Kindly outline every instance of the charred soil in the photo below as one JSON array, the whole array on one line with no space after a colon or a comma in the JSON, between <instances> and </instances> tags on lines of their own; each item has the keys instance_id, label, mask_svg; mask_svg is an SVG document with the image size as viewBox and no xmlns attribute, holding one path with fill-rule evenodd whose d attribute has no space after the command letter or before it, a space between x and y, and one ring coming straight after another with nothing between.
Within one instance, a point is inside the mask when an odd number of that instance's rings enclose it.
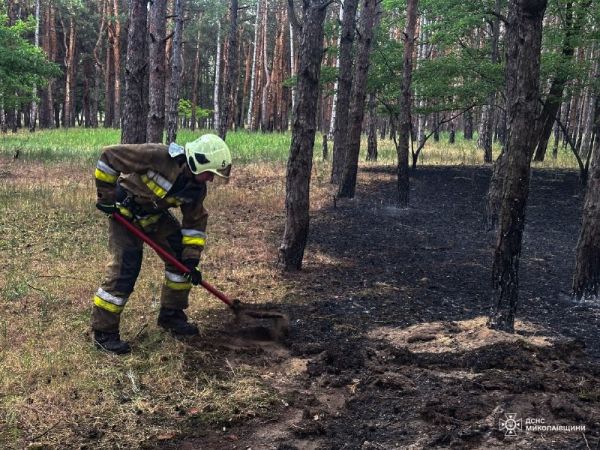
<instances>
[{"instance_id":1,"label":"charred soil","mask_svg":"<svg viewBox=\"0 0 600 450\"><path fill-rule=\"evenodd\" d=\"M148 445L161 448L262 449L521 448L544 449L600 448L600 305L571 303L569 295L583 195L575 171L534 171L521 262L520 305L515 335L492 331L484 325L490 305L490 270L495 233L484 230L481 212L490 174L488 168L466 167L419 168L412 179L411 208L396 208L394 171L381 168L363 169L357 198L313 211L304 271L285 276L291 292L279 305L291 319L291 331L283 342L251 341L226 325L227 317L204 324L203 336L189 346L187 362L191 376L208 354L218 370L233 370L243 364L262 371L263 377L282 401L266 415L243 422L208 427L190 422L178 438ZM265 221L274 251L281 233L275 221ZM526 430L534 422L555 429Z\"/></svg>"}]
</instances>

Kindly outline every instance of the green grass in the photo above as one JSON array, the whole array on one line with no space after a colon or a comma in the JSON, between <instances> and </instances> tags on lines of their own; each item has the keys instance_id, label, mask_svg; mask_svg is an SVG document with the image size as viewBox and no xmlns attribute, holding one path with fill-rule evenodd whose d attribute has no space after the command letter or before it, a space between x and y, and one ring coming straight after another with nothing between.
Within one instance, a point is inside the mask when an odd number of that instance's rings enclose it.
<instances>
[{"instance_id":1,"label":"green grass","mask_svg":"<svg viewBox=\"0 0 600 450\"><path fill-rule=\"evenodd\" d=\"M95 162L102 147L120 142L120 130L112 129L95 129L73 128L71 129L45 130L32 133L25 131L0 135L0 157L12 157L19 149L19 157L26 160L31 159L50 163L71 161L71 163L89 165ZM242 131L228 132L227 139L234 158L234 163L241 164L260 162L286 162L288 157L291 138L291 133L268 133ZM448 144L448 133L442 133L439 143L429 139L419 158L419 165L476 165L483 164L482 151L476 147L476 138L471 141L464 140L459 133L455 144ZM559 168L577 168L576 160L570 150L561 148L557 159L553 159L550 154L543 163L533 163L534 167ZM388 138L378 141L379 155L379 163L395 165L397 160L394 142ZM194 132L187 130L181 130L178 135L177 143L184 144L212 130L201 130ZM321 138L319 134L315 140L314 154L316 159L321 159ZM366 138L363 138L361 149L361 160L364 161L366 148ZM496 143L493 154L498 155L501 148Z\"/></svg>"}]
</instances>

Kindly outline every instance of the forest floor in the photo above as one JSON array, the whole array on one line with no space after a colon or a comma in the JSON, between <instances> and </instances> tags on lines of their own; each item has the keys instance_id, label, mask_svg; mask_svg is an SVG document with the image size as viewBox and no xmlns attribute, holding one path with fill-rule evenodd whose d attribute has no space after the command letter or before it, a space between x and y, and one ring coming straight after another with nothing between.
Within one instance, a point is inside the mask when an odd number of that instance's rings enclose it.
<instances>
[{"instance_id":1,"label":"forest floor","mask_svg":"<svg viewBox=\"0 0 600 450\"><path fill-rule=\"evenodd\" d=\"M569 295L583 194L574 170L534 170L520 267L520 305L515 335L487 330L484 322L490 306L490 268L495 236L482 227L483 202L491 170L481 167L420 167L412 180L411 207L403 210L394 206L395 180L392 168L364 167L356 199L326 206L313 213L304 271L286 276L293 289L280 306L291 316L291 334L283 343L251 341L224 329L225 316L204 326L201 338L188 344L186 356L190 374L211 354L211 361L227 370L249 365L262 373L263 380L276 390L281 401L272 407L268 416L201 429L190 419L179 436L166 436L149 447L192 449L326 449L463 448L599 449L600 441L600 305L570 302ZM264 223L275 244L281 233L278 220ZM570 428L532 430L532 424Z\"/></svg>"},{"instance_id":2,"label":"forest floor","mask_svg":"<svg viewBox=\"0 0 600 450\"><path fill-rule=\"evenodd\" d=\"M201 263L205 277L226 292L246 302L272 304L291 316L291 332L283 341L257 340L233 323L229 311L202 290L193 290L188 314L201 327L201 336L181 343L155 326L164 267L152 252L146 251L142 273L122 319L121 335L132 343L132 355L117 357L94 350L89 333L90 301L101 279L106 257L106 221L94 208L93 165L0 159L0 268L0 448L62 448L259 449L389 449L462 448L600 449L600 304L574 303L569 299L583 195L575 170L534 168L520 270L520 305L515 335L491 331L484 325L491 303L490 272L495 236L482 225L483 204L491 168L479 166L422 166L411 180L411 207L403 210L394 206L396 180L393 166L361 164L356 199L332 202L328 165L315 160L311 191L311 229L302 272L283 274L274 266L284 221L284 163L240 164L228 185L212 186L208 198L210 244ZM531 430L533 424L567 429Z\"/></svg>"}]
</instances>

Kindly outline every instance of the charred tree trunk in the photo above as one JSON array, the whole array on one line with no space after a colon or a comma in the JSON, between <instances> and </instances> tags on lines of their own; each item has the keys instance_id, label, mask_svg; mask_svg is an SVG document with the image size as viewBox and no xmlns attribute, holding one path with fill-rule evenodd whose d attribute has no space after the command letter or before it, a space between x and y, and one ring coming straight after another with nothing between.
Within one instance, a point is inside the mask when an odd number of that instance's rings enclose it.
<instances>
[{"instance_id":1,"label":"charred tree trunk","mask_svg":"<svg viewBox=\"0 0 600 450\"><path fill-rule=\"evenodd\" d=\"M296 106L294 110L292 137L286 175L286 223L282 243L279 249L279 264L284 271L300 270L309 231L309 195L313 150L316 128L316 111L317 107L324 31L323 27L327 4L326 0L310 0L303 3L303 21L299 60Z\"/></svg>"},{"instance_id":2,"label":"charred tree trunk","mask_svg":"<svg viewBox=\"0 0 600 450\"><path fill-rule=\"evenodd\" d=\"M415 36L418 0L408 0L407 7L407 23L404 35L403 74L400 97L400 108L398 140L396 145L398 158L397 178L398 200L399 207L407 207L409 203L410 182L409 179L409 141L411 129L411 91L412 71L413 63L412 58L415 42ZM438 126L437 122L434 126Z\"/></svg>"},{"instance_id":3,"label":"charred tree trunk","mask_svg":"<svg viewBox=\"0 0 600 450\"><path fill-rule=\"evenodd\" d=\"M235 86L238 74L238 41L237 43L238 33L237 27L238 19L238 0L230 0L230 8L229 12L230 26L228 40L228 51L225 71L226 73L226 78L223 90L221 114L218 133L221 138L225 140L231 117L234 103Z\"/></svg>"},{"instance_id":4,"label":"charred tree trunk","mask_svg":"<svg viewBox=\"0 0 600 450\"><path fill-rule=\"evenodd\" d=\"M165 90L166 28L167 0L152 0L150 8L149 35L149 93L148 97L149 103L149 108L147 120L147 142L162 143L163 139L165 124Z\"/></svg>"},{"instance_id":5,"label":"charred tree trunk","mask_svg":"<svg viewBox=\"0 0 600 450\"><path fill-rule=\"evenodd\" d=\"M590 173L588 177L586 193L582 216L582 224L577 246L576 266L572 286L573 297L578 300L585 298L597 299L600 282L600 148L597 144L594 150ZM595 116L596 120L594 125L595 139L600 137L600 97L596 97L595 104Z\"/></svg>"},{"instance_id":6,"label":"charred tree trunk","mask_svg":"<svg viewBox=\"0 0 600 450\"><path fill-rule=\"evenodd\" d=\"M146 143L147 117L145 105L148 95L146 88L146 77L148 65L146 60L147 14L147 0L130 0L126 69L125 74L125 82L124 111L122 125L121 143L131 144Z\"/></svg>"},{"instance_id":7,"label":"charred tree trunk","mask_svg":"<svg viewBox=\"0 0 600 450\"><path fill-rule=\"evenodd\" d=\"M519 274L519 264L525 217L525 209L529 191L530 165L537 138L537 126L531 123L532 117L536 118L539 94L539 79L542 24L547 0L510 0L507 30L507 44L506 91L508 123L508 139L506 147L506 175L503 183L499 230L492 269L493 291L493 306L487 323L490 328L514 333L514 323L518 302Z\"/></svg>"},{"instance_id":8,"label":"charred tree trunk","mask_svg":"<svg viewBox=\"0 0 600 450\"><path fill-rule=\"evenodd\" d=\"M176 0L175 11L175 28L173 38L173 51L171 65L171 77L169 91L170 98L169 99L167 123L167 142L175 142L176 138L178 122L178 113L179 93L181 81L182 55L182 43L184 15L183 0Z\"/></svg>"},{"instance_id":9,"label":"charred tree trunk","mask_svg":"<svg viewBox=\"0 0 600 450\"><path fill-rule=\"evenodd\" d=\"M355 36L356 20L356 13L359 0L345 0L343 6L343 16L340 34L339 55L339 73L337 81L336 102L336 112L334 126L332 167L331 182L335 184L340 184L343 172L347 152L348 138L348 117L350 106L350 98L352 87L353 66L352 49Z\"/></svg>"},{"instance_id":10,"label":"charred tree trunk","mask_svg":"<svg viewBox=\"0 0 600 450\"><path fill-rule=\"evenodd\" d=\"M347 147L344 165L337 196L341 198L353 198L355 194L363 119L364 115L367 81L370 62L370 54L378 8L378 0L364 0L364 5L361 15L361 23L354 76L352 86L350 108L348 119L349 125Z\"/></svg>"}]
</instances>

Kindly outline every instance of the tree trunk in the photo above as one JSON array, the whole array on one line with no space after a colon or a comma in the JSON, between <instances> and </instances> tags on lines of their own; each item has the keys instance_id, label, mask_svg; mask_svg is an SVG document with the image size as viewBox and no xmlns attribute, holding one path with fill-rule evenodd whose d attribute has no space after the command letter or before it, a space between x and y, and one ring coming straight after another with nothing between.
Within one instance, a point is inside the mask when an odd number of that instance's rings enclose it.
<instances>
[{"instance_id":1,"label":"tree trunk","mask_svg":"<svg viewBox=\"0 0 600 450\"><path fill-rule=\"evenodd\" d=\"M337 77L334 86L334 95L333 99L331 116L330 125L328 132L328 137L331 141L333 139L335 130L335 121L337 110L337 95L339 84ZM337 44L338 52L336 56L335 67L339 74L340 60L340 54L339 52L341 44L342 34L342 29L341 26L338 35ZM340 2L339 15L338 20L340 24L343 23L344 11L344 6Z\"/></svg>"},{"instance_id":2,"label":"tree trunk","mask_svg":"<svg viewBox=\"0 0 600 450\"><path fill-rule=\"evenodd\" d=\"M147 25L147 0L129 0L129 20L125 77L124 113L122 123L121 143L128 144L146 143L146 136L148 119L145 106L148 96L146 81L146 75L148 67L146 57Z\"/></svg>"},{"instance_id":3,"label":"tree trunk","mask_svg":"<svg viewBox=\"0 0 600 450\"><path fill-rule=\"evenodd\" d=\"M260 9L262 1L261 0L257 0L256 11L256 15L254 27L254 39L252 63L250 87L248 109L246 124L252 130L254 130L254 120L253 113L256 90L257 64L259 41L258 43L260 26Z\"/></svg>"},{"instance_id":4,"label":"tree trunk","mask_svg":"<svg viewBox=\"0 0 600 450\"><path fill-rule=\"evenodd\" d=\"M114 102L112 126L119 129L121 121L121 26L119 12L119 0L113 0L113 10L114 30L113 51L114 79L114 96L113 100Z\"/></svg>"},{"instance_id":5,"label":"tree trunk","mask_svg":"<svg viewBox=\"0 0 600 450\"><path fill-rule=\"evenodd\" d=\"M377 141L377 125L376 104L375 95L371 93L368 100L369 111L368 134L367 161L377 161L378 156Z\"/></svg>"},{"instance_id":6,"label":"tree trunk","mask_svg":"<svg viewBox=\"0 0 600 450\"><path fill-rule=\"evenodd\" d=\"M508 123L508 139L506 147L506 175L503 184L500 223L492 270L493 290L493 307L488 320L488 327L514 333L514 321L518 304L519 264L525 217L525 208L529 191L530 165L537 138L537 125L531 121L538 111L540 58L542 25L547 0L510 0L506 49L507 58L506 75L506 91Z\"/></svg>"},{"instance_id":7,"label":"tree trunk","mask_svg":"<svg viewBox=\"0 0 600 450\"><path fill-rule=\"evenodd\" d=\"M268 27L267 0L264 5L262 26L264 31L263 33L262 46L263 60L262 58L263 66L263 75L266 82L262 87L261 110L261 127L262 131L272 131L272 128L269 124L270 112L271 83L271 79L268 68L268 39L266 31Z\"/></svg>"},{"instance_id":8,"label":"tree trunk","mask_svg":"<svg viewBox=\"0 0 600 450\"><path fill-rule=\"evenodd\" d=\"M494 128L496 112L495 110L496 104L496 92L491 92L488 96L486 104L482 109L482 116L480 125L477 146L484 150L484 163L490 163L493 161L493 156L492 149ZM501 4L500 0L495 0L494 12L497 14L490 23L491 33L491 61L495 66L499 61L499 46L500 26L499 15L501 11Z\"/></svg>"},{"instance_id":9,"label":"tree trunk","mask_svg":"<svg viewBox=\"0 0 600 450\"><path fill-rule=\"evenodd\" d=\"M464 112L464 139L467 140L472 140L473 138L473 115L471 110Z\"/></svg>"},{"instance_id":10,"label":"tree trunk","mask_svg":"<svg viewBox=\"0 0 600 450\"><path fill-rule=\"evenodd\" d=\"M63 112L63 127L71 127L75 125L74 108L74 96L76 65L75 66L76 40L75 18L71 16L69 19L69 26L67 32L63 24L63 30L65 30L65 36L64 40L65 44L65 86Z\"/></svg>"},{"instance_id":11,"label":"tree trunk","mask_svg":"<svg viewBox=\"0 0 600 450\"><path fill-rule=\"evenodd\" d=\"M557 73L553 80L542 110L540 121L541 127L534 158L535 162L544 160L548 142L552 131L552 127L559 109L565 85L568 80L565 68L570 65L574 55L573 36L575 29L573 25L573 2L570 1L565 4L565 31L564 40L562 46L562 53L564 68Z\"/></svg>"},{"instance_id":12,"label":"tree trunk","mask_svg":"<svg viewBox=\"0 0 600 450\"><path fill-rule=\"evenodd\" d=\"M309 197L313 150L316 126L316 119L315 115L317 107L324 31L323 26L326 13L327 0L310 0L303 3L304 18L300 48L296 106L294 110L292 136L286 176L286 223L282 243L279 249L279 266L286 271L300 270L309 231Z\"/></svg>"},{"instance_id":13,"label":"tree trunk","mask_svg":"<svg viewBox=\"0 0 600 450\"><path fill-rule=\"evenodd\" d=\"M149 108L147 120L147 142L162 143L163 139L165 124L165 66L166 52L165 48L166 44L166 26L167 4L167 0L153 0L150 5L149 38L149 93L148 97L149 103Z\"/></svg>"},{"instance_id":14,"label":"tree trunk","mask_svg":"<svg viewBox=\"0 0 600 450\"><path fill-rule=\"evenodd\" d=\"M413 64L412 59L415 42L415 36L418 0L408 0L407 7L407 23L404 36L403 74L399 105L400 103L399 127L398 140L396 145L398 157L397 179L398 201L399 206L403 207L407 207L409 203L410 182L409 179L409 142L411 126L411 92L412 72Z\"/></svg>"},{"instance_id":15,"label":"tree trunk","mask_svg":"<svg viewBox=\"0 0 600 450\"><path fill-rule=\"evenodd\" d=\"M449 144L453 144L455 143L456 133L456 125L455 120L451 120L449 123Z\"/></svg>"},{"instance_id":16,"label":"tree trunk","mask_svg":"<svg viewBox=\"0 0 600 450\"><path fill-rule=\"evenodd\" d=\"M44 17L44 32L42 38L42 44L43 48L46 53L48 60L54 62L56 59L56 44L57 40L56 36L55 15L53 6L49 4L45 6ZM52 78L41 92L40 99L41 99L39 111L39 124L40 128L54 128L53 101L54 80Z\"/></svg>"},{"instance_id":17,"label":"tree trunk","mask_svg":"<svg viewBox=\"0 0 600 450\"><path fill-rule=\"evenodd\" d=\"M167 123L167 142L175 142L177 133L179 93L181 81L182 53L182 43L184 15L183 0L176 0L175 9L175 28L173 38L173 51L171 65L171 77L169 91L170 98L169 99Z\"/></svg>"},{"instance_id":18,"label":"tree trunk","mask_svg":"<svg viewBox=\"0 0 600 450\"><path fill-rule=\"evenodd\" d=\"M195 131L197 125L196 110L198 106L198 87L200 64L200 57L201 45L200 47L201 32L199 28L196 41L196 45L197 45L195 54L192 85L192 98L191 102L192 106L190 127L192 131Z\"/></svg>"},{"instance_id":19,"label":"tree trunk","mask_svg":"<svg viewBox=\"0 0 600 450\"><path fill-rule=\"evenodd\" d=\"M229 12L230 26L228 40L228 51L225 71L226 75L225 85L223 89L221 115L218 131L220 137L225 140L230 121L232 114L232 109L234 102L235 85L238 77L238 44L237 40L238 36L238 0L230 0L230 8Z\"/></svg>"},{"instance_id":20,"label":"tree trunk","mask_svg":"<svg viewBox=\"0 0 600 450\"><path fill-rule=\"evenodd\" d=\"M217 131L220 127L220 120L221 122L220 113L220 109L221 103L220 101L221 73L222 46L221 41L221 26L220 19L218 19L218 23L217 40L216 56L215 61L215 69L213 102L213 128Z\"/></svg>"},{"instance_id":21,"label":"tree trunk","mask_svg":"<svg viewBox=\"0 0 600 450\"><path fill-rule=\"evenodd\" d=\"M348 135L347 148L343 170L339 185L338 198L353 198L355 194L362 127L364 115L367 81L370 62L370 54L378 10L378 0L364 0L361 16L361 25L357 50L355 70L352 84L350 108L348 119ZM334 142L334 154L337 147ZM338 117L340 117L341 110L338 110Z\"/></svg>"},{"instance_id":22,"label":"tree trunk","mask_svg":"<svg viewBox=\"0 0 600 450\"><path fill-rule=\"evenodd\" d=\"M36 98L38 93L37 86L34 85L32 94L34 99L31 103L30 116L29 131L34 132L36 127L36 123L38 112L38 106ZM40 47L40 22L41 18L40 11L40 0L35 0L35 24L34 43L35 47Z\"/></svg>"},{"instance_id":23,"label":"tree trunk","mask_svg":"<svg viewBox=\"0 0 600 450\"><path fill-rule=\"evenodd\" d=\"M339 185L342 177L347 152L348 134L348 114L349 114L352 85L353 68L352 49L355 36L356 20L356 13L359 0L345 0L343 6L343 18L340 33L339 56L339 74L337 79L336 102L335 106L336 112L334 125L333 150L331 182Z\"/></svg>"},{"instance_id":24,"label":"tree trunk","mask_svg":"<svg viewBox=\"0 0 600 450\"><path fill-rule=\"evenodd\" d=\"M113 61L112 42L114 39L114 33L112 30L113 26L111 23L108 28L109 33L108 46L106 50L106 61L104 67L104 84L105 90L104 109L105 113L103 126L107 128L112 126L114 115L114 66Z\"/></svg>"},{"instance_id":25,"label":"tree trunk","mask_svg":"<svg viewBox=\"0 0 600 450\"><path fill-rule=\"evenodd\" d=\"M106 22L107 8L107 4L106 0L103 0L100 12L101 20L97 38L92 54L93 58L93 70L94 82L90 105L90 126L94 128L98 127L98 113L100 93L100 82L103 66L99 54L101 48Z\"/></svg>"},{"instance_id":26,"label":"tree trunk","mask_svg":"<svg viewBox=\"0 0 600 450\"><path fill-rule=\"evenodd\" d=\"M572 286L573 297L578 300L585 299L597 299L600 282L600 148L597 144L594 150L590 173L588 177L586 195L582 215L582 224L576 251L576 266ZM595 121L594 126L595 140L599 139L600 133L600 96L595 97Z\"/></svg>"}]
</instances>

